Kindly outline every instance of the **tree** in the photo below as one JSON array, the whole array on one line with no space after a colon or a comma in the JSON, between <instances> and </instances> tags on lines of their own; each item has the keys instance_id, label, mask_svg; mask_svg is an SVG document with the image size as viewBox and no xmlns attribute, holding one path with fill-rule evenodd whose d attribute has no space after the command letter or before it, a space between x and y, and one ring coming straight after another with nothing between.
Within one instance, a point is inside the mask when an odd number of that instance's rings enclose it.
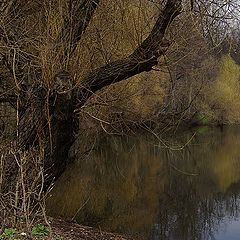
<instances>
[{"instance_id":1,"label":"tree","mask_svg":"<svg viewBox=\"0 0 240 240\"><path fill-rule=\"evenodd\" d=\"M114 83L125 80L135 75L145 71L151 71L152 67L158 64L158 58L164 54L164 52L169 45L164 38L166 30L171 23L181 12L182 0L171 0L163 1L159 9L156 21L151 31L144 41L138 45L134 51L128 56L118 60L110 62L91 71L81 78L81 86L74 85L74 78L69 69L69 62L73 56L77 47L84 35L88 26L102 2L101 0L74 0L68 1L67 6L68 10L63 23L55 38L51 40L51 46L50 50L53 57L56 61L60 61L61 68L53 76L49 76L50 80L48 82L44 81L44 74L46 74L40 66L36 64L39 54L38 50L34 45L34 41L29 38L23 42L21 41L24 34L35 29L24 29L25 32L20 31L22 22L21 15L17 10L23 3L17 0L3 1L1 5L2 20L0 30L1 44L1 63L7 71L1 74L0 95L0 103L9 103L17 110L17 138L16 143L18 148L28 150L34 147L40 147L44 152L44 168L49 177L49 181L58 176L63 172L67 163L69 149L75 140L78 129L78 125L75 113L75 109L83 106L90 97L97 91ZM29 4L29 10L32 4L39 4L38 2L32 1L27 1L23 4ZM34 32L36 38L41 37L38 32ZM33 49L32 52L26 51L26 44L28 48Z\"/></svg>"},{"instance_id":2,"label":"tree","mask_svg":"<svg viewBox=\"0 0 240 240\"><path fill-rule=\"evenodd\" d=\"M209 44L213 48L217 48L232 32L236 31L239 25L239 0L234 0L224 1L225 0L212 1L200 0L195 2L195 12L199 14L199 16L202 26L203 33Z\"/></svg>"}]
</instances>

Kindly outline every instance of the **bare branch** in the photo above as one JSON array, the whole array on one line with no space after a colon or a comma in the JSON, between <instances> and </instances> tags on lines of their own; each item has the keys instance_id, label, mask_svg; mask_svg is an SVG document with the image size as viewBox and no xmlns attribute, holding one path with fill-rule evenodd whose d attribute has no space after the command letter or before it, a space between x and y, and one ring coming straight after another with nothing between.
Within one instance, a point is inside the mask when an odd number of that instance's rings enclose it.
<instances>
[{"instance_id":1,"label":"bare branch","mask_svg":"<svg viewBox=\"0 0 240 240\"><path fill-rule=\"evenodd\" d=\"M3 0L0 4L0 14L1 16L5 16L8 15L9 12L14 2L14 0Z\"/></svg>"},{"instance_id":2,"label":"bare branch","mask_svg":"<svg viewBox=\"0 0 240 240\"><path fill-rule=\"evenodd\" d=\"M101 67L91 72L83 81L86 87L86 88L83 92L81 88L81 96L78 96L82 99L87 99L91 94L104 87L109 85L123 80L140 73L146 71L150 71L152 67L158 64L158 58L163 54L166 47L164 44L164 35L167 28L172 21L177 16L181 13L182 5L182 0L168 0L163 8L160 10L158 18L151 32L147 38L143 42L131 55L123 59L115 61L111 63Z\"/></svg>"},{"instance_id":3,"label":"bare branch","mask_svg":"<svg viewBox=\"0 0 240 240\"><path fill-rule=\"evenodd\" d=\"M62 30L58 38L57 39L56 45L63 44L64 48L64 52L69 55L74 51L77 45L77 44L80 40L82 35L85 31L100 1L101 0L71 0L70 3L69 9L70 11L68 19L66 20Z\"/></svg>"}]
</instances>

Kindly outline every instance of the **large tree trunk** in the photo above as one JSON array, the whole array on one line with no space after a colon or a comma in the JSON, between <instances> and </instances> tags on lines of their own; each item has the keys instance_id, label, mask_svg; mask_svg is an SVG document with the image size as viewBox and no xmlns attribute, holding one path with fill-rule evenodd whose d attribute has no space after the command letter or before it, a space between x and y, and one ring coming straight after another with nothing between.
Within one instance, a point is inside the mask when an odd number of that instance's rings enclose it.
<instances>
[{"instance_id":1,"label":"large tree trunk","mask_svg":"<svg viewBox=\"0 0 240 240\"><path fill-rule=\"evenodd\" d=\"M77 121L74 117L74 97L71 89L72 87L72 80L70 74L64 71L57 75L54 88L52 93L41 87L37 86L32 90L30 102L27 109L21 117L18 130L19 134L17 144L18 148L28 150L32 148L39 148L39 150L44 151L44 166L46 178L46 184L48 185L64 171L67 163L69 150L75 139L74 136L74 132L77 128Z\"/></svg>"},{"instance_id":2,"label":"large tree trunk","mask_svg":"<svg viewBox=\"0 0 240 240\"><path fill-rule=\"evenodd\" d=\"M55 86L51 89L45 89L43 85L38 84L28 87L27 92L32 96L24 103L26 91L22 92L23 86L19 86L18 92L15 101L17 102L21 96L24 102L18 129L18 147L28 149L35 146L44 149L45 155L44 169L48 177L47 184L58 177L64 170L67 163L69 150L75 139L74 135L77 128L77 119L75 121L74 110L78 101L78 107L85 103L93 93L104 87L129 78L130 77L145 71L150 71L152 67L158 64L158 58L164 53L166 45L164 47L164 36L167 28L176 16L180 14L181 10L181 0L167 0L163 7L159 11L159 16L152 30L149 35L143 42L132 54L125 58L116 61L96 69L83 79L84 86L73 90L72 85L72 79L70 73L64 70L55 76ZM71 7L73 10L69 20L66 21L60 34L56 41L56 52L61 45L64 50L63 58L69 58L74 50L82 35L85 31L98 5L102 1L80 0L73 0ZM7 94L3 95L0 94L0 101L2 96L5 102L8 97L13 103L13 97Z\"/></svg>"}]
</instances>

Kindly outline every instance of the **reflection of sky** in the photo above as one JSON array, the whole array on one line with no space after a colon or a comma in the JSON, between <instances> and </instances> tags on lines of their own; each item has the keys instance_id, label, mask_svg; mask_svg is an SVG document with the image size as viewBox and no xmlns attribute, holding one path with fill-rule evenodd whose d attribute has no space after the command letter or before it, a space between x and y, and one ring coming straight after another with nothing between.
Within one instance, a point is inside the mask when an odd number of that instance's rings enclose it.
<instances>
[{"instance_id":1,"label":"reflection of sky","mask_svg":"<svg viewBox=\"0 0 240 240\"><path fill-rule=\"evenodd\" d=\"M233 221L226 226L226 230L225 228L224 231L219 231L219 233L214 236L216 237L211 240L240 240L240 219Z\"/></svg>"}]
</instances>

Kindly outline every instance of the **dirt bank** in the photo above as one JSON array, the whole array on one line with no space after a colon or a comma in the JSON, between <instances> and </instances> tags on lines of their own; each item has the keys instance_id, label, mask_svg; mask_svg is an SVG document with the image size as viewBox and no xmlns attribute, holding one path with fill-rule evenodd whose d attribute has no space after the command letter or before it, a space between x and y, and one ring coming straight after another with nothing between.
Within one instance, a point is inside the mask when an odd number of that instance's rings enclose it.
<instances>
[{"instance_id":1,"label":"dirt bank","mask_svg":"<svg viewBox=\"0 0 240 240\"><path fill-rule=\"evenodd\" d=\"M64 221L60 219L50 219L50 223L52 228L52 232L56 235L62 237L59 239L70 240L121 240L134 240L134 239L128 236L124 236L116 234L103 231L101 229L97 229L90 227L80 225L75 223L71 223ZM55 239L57 238L52 238Z\"/></svg>"}]
</instances>

